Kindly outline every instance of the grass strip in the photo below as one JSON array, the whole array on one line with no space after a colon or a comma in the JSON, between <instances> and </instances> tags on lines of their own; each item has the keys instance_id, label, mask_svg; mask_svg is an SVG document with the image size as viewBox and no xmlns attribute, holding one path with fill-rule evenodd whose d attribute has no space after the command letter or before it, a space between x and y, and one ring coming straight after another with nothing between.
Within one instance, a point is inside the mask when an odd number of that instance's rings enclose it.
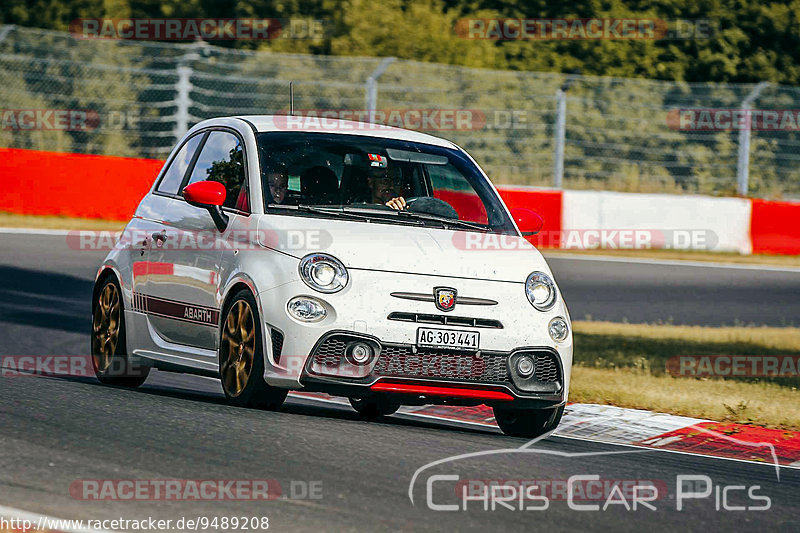
<instances>
[{"instance_id":1,"label":"grass strip","mask_svg":"<svg viewBox=\"0 0 800 533\"><path fill-rule=\"evenodd\" d=\"M673 357L687 355L800 355L800 328L736 327L717 328L667 325L625 324L598 322L574 322L574 364L569 401L606 404L665 412L713 420L755 424L764 426L800 430L800 376L784 377L738 377L734 378L676 377L667 372L667 361Z\"/></svg>"}]
</instances>

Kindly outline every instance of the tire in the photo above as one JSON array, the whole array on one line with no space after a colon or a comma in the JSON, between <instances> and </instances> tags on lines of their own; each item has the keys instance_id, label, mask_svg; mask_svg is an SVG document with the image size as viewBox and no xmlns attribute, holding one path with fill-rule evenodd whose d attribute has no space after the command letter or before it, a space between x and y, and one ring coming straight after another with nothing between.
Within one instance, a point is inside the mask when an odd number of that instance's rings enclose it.
<instances>
[{"instance_id":1,"label":"tire","mask_svg":"<svg viewBox=\"0 0 800 533\"><path fill-rule=\"evenodd\" d=\"M264 367L261 324L255 299L250 290L242 289L233 296L223 309L220 327L219 360L219 368L222 387L226 397L230 403L243 407L254 407L269 410L280 409L289 391L269 386L263 379Z\"/></svg>"},{"instance_id":2,"label":"tire","mask_svg":"<svg viewBox=\"0 0 800 533\"><path fill-rule=\"evenodd\" d=\"M564 405L555 408L532 410L534 409L525 410L496 407L493 408L495 419L501 430L507 435L517 437L533 438L538 437L555 429L558 425L563 415Z\"/></svg>"},{"instance_id":3,"label":"tire","mask_svg":"<svg viewBox=\"0 0 800 533\"><path fill-rule=\"evenodd\" d=\"M121 289L115 277L109 275L97 285L93 295L92 306L91 355L93 369L98 380L104 384L135 388L145 383L151 367L134 363L127 354L124 306Z\"/></svg>"},{"instance_id":4,"label":"tire","mask_svg":"<svg viewBox=\"0 0 800 533\"><path fill-rule=\"evenodd\" d=\"M384 416L388 416L395 413L401 405L384 398L370 397L366 398L349 398L350 403L354 410L359 413L362 419L369 420L374 420Z\"/></svg>"}]
</instances>

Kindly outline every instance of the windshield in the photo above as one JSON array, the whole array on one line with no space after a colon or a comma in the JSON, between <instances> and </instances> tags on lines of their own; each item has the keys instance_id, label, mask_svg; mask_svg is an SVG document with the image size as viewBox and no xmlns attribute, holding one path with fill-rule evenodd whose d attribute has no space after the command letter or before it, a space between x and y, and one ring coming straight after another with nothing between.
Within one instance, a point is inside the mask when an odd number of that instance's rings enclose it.
<instances>
[{"instance_id":1,"label":"windshield","mask_svg":"<svg viewBox=\"0 0 800 533\"><path fill-rule=\"evenodd\" d=\"M411 218L420 225L452 226L460 229L509 233L515 230L500 200L474 163L460 151L425 144L381 138L352 135L293 132L270 132L257 134L266 211L353 219L357 213L361 220L407 224Z\"/></svg>"}]
</instances>

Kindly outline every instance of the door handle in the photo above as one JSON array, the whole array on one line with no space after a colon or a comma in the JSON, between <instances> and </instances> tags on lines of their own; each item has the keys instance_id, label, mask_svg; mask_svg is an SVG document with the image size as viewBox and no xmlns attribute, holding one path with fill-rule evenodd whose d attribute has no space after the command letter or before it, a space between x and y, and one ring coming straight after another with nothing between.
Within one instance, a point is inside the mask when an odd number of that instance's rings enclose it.
<instances>
[{"instance_id":1,"label":"door handle","mask_svg":"<svg viewBox=\"0 0 800 533\"><path fill-rule=\"evenodd\" d=\"M161 246L167 239L168 237L166 230L162 230L161 232L156 232L152 233L152 237L155 242L156 240L157 246Z\"/></svg>"}]
</instances>

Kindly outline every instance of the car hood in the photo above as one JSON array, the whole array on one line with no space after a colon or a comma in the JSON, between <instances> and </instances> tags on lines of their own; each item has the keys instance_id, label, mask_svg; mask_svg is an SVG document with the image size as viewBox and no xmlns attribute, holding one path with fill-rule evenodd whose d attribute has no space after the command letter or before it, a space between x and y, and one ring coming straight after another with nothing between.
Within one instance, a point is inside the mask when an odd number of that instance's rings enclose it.
<instances>
[{"instance_id":1,"label":"car hood","mask_svg":"<svg viewBox=\"0 0 800 533\"><path fill-rule=\"evenodd\" d=\"M335 256L349 269L356 269L523 283L530 272L539 271L552 275L544 259L536 248L522 237L466 231L457 231L425 227L298 216L262 215L258 221L259 243L263 246L281 251L299 259L310 253L319 252Z\"/></svg>"}]
</instances>

